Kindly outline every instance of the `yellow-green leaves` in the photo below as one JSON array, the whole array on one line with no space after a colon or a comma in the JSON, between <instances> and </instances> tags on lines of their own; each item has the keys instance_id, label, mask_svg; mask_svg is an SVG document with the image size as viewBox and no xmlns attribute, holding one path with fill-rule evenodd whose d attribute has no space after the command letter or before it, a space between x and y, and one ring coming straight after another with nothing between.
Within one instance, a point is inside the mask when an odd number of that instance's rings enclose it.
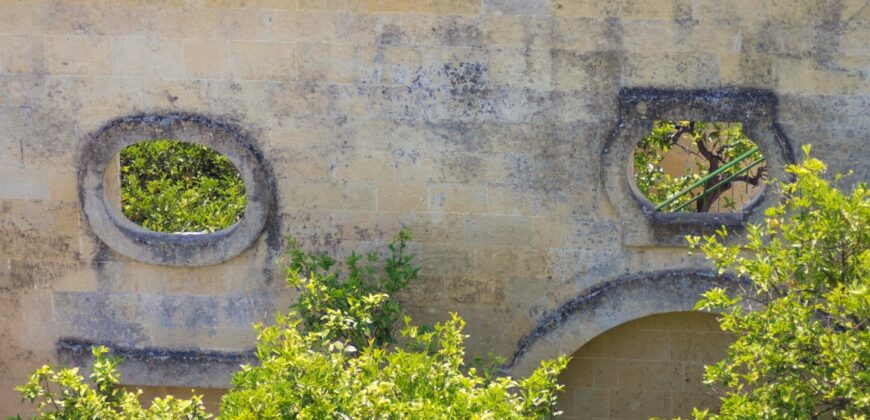
<instances>
[{"instance_id":1,"label":"yellow-green leaves","mask_svg":"<svg viewBox=\"0 0 870 420\"><path fill-rule=\"evenodd\" d=\"M795 176L794 182L779 184L784 198L781 204L766 210L764 223L747 227L747 241L742 245L725 245L723 235L688 239L692 248L701 250L721 270L732 270L749 281L749 286L733 297L721 288L709 290L695 308L720 312L722 329L734 334L736 341L729 347L727 359L706 368L705 381L725 390L719 413L695 412L697 419L770 418L866 418L870 410L870 256L870 194L862 182L847 192L836 189L823 175L826 167L820 160L807 157L802 164L789 166L788 172ZM807 155L812 148L805 146Z\"/></svg>"},{"instance_id":2,"label":"yellow-green leaves","mask_svg":"<svg viewBox=\"0 0 870 420\"><path fill-rule=\"evenodd\" d=\"M230 227L243 216L247 202L245 186L240 174L228 159L214 150L195 144L171 140L155 140L130 145L121 151L121 204L124 215L133 222L153 231L168 233L197 232L212 232Z\"/></svg>"}]
</instances>

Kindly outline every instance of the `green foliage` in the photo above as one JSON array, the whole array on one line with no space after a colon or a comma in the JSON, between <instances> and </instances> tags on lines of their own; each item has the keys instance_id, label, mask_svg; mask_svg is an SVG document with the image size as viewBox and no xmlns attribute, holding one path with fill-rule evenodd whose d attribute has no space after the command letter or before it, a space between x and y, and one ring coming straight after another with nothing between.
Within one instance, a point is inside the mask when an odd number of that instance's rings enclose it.
<instances>
[{"instance_id":1,"label":"green foliage","mask_svg":"<svg viewBox=\"0 0 870 420\"><path fill-rule=\"evenodd\" d=\"M289 239L289 263L286 270L287 282L301 291L298 303L292 305L302 319L301 326L308 332L328 331L337 336L330 338L343 340L358 347L365 346L371 339L378 347L392 342L395 326L402 316L400 304L393 296L418 276L419 269L413 265L413 255L407 254L407 243L410 239L410 233L403 228L394 241L388 244L389 255L384 259L382 267L378 267L381 257L374 251L361 256L354 251L344 260L349 273L344 277L336 265L336 260L327 255L309 255L298 247L295 240Z\"/></svg>"},{"instance_id":2,"label":"green foliage","mask_svg":"<svg viewBox=\"0 0 870 420\"><path fill-rule=\"evenodd\" d=\"M139 399L141 391L132 394L119 385L119 377L117 371L118 359L106 355L108 350L104 347L93 347L95 359L93 370L89 377L93 385L87 383L77 368L54 370L48 366L44 366L33 373L26 384L15 388L21 393L24 400L37 403L38 413L37 418L46 419L204 419L211 417L205 412L200 397L194 395L190 400L180 400L171 396L155 399L148 409L143 409Z\"/></svg>"},{"instance_id":3,"label":"green foliage","mask_svg":"<svg viewBox=\"0 0 870 420\"><path fill-rule=\"evenodd\" d=\"M311 419L330 418L360 419L377 418L439 419L472 418L510 419L529 418L550 418L554 413L558 375L567 365L567 357L545 362L528 378L519 382L505 376L489 380L478 375L474 369L463 370L463 321L454 314L449 321L427 330L411 326L403 330L410 350L382 347L371 344L359 350L347 347L340 341L324 340L324 335L314 332L304 333L299 319L290 316L278 316L276 325L260 329L258 352L261 366L245 366L233 379L234 389L223 398L222 413L230 418L249 419L270 419L293 418Z\"/></svg>"},{"instance_id":4,"label":"green foliage","mask_svg":"<svg viewBox=\"0 0 870 420\"><path fill-rule=\"evenodd\" d=\"M635 183L639 190L656 206L727 163L747 152L757 146L744 133L742 123L729 123L685 121L656 121L653 125L653 131L638 143L634 156ZM725 184L707 198L696 200L697 204L684 207L679 211L690 211L707 212L715 201L736 182L742 181L755 186L763 179L764 169L751 169L749 173ZM679 207L713 186L726 177L741 170L749 163L762 157L761 152L754 152L743 163L735 165L704 185L695 188L666 207L662 211L675 211ZM666 173L661 163L670 151L678 149L694 159L695 168L679 176ZM737 204L726 200L726 207L735 208Z\"/></svg>"},{"instance_id":5,"label":"green foliage","mask_svg":"<svg viewBox=\"0 0 870 420\"><path fill-rule=\"evenodd\" d=\"M389 247L390 251L382 270L375 269L378 256L370 253L363 259L353 253L347 260L350 275L340 282L338 272L331 271L336 261L326 256L310 256L291 243L288 282L302 290L297 313L277 316L275 325L259 327L257 355L260 366L245 366L233 378L234 389L224 397L221 409L224 416L245 419L393 418L428 419L479 418L548 418L554 415L556 395L561 388L556 382L558 375L567 365L567 357L545 362L530 377L520 381L464 368L463 320L454 314L449 321L430 328L412 326L406 317L402 346L393 344L392 332L401 307L390 296L418 275L411 256L406 254L407 232L403 231Z\"/></svg>"},{"instance_id":6,"label":"green foliage","mask_svg":"<svg viewBox=\"0 0 870 420\"><path fill-rule=\"evenodd\" d=\"M726 233L723 229L715 236L689 238L690 246L704 252L720 271L733 270L750 281L750 287L733 296L719 287L707 292L696 308L721 312L721 327L736 337L724 360L706 368L705 381L724 390L723 404L718 414L697 411L695 417L704 419L763 418L836 418L865 419L870 413L870 250L870 196L866 184L859 184L848 194L838 190L822 177L826 169L823 163L810 157L806 147L807 158L802 164L790 166L787 170L796 177L795 183L781 184L785 202L766 211L765 224L748 226L747 242L743 247L724 245Z\"/></svg>"},{"instance_id":7,"label":"green foliage","mask_svg":"<svg viewBox=\"0 0 870 420\"><path fill-rule=\"evenodd\" d=\"M205 146L171 140L154 140L131 145L121 150L121 196L123 213L130 220L150 230L167 233L190 232L211 232L229 227L243 216L246 205L245 185L240 175L228 158Z\"/></svg>"}]
</instances>

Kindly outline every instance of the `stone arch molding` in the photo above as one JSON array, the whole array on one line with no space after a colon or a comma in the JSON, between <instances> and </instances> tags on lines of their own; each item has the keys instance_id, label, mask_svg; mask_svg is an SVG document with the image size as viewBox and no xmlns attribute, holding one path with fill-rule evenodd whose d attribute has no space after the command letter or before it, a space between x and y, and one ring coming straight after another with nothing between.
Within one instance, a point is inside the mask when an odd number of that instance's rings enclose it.
<instances>
[{"instance_id":1,"label":"stone arch molding","mask_svg":"<svg viewBox=\"0 0 870 420\"><path fill-rule=\"evenodd\" d=\"M746 221L759 222L764 209L775 204L777 197L766 188L740 211L733 213L658 213L654 211L654 205L636 189L630 173L635 146L650 131L655 120L688 120L742 122L747 135L758 145L767 159L768 179L789 179L784 166L794 162L792 147L776 122L777 98L771 91L757 89L731 88L707 90L671 90L644 88L628 88L620 91L618 123L601 152L601 170L606 196L620 217L625 244L629 246L672 245L685 246L684 236L710 233L721 226L742 227Z\"/></svg>"},{"instance_id":2,"label":"stone arch molding","mask_svg":"<svg viewBox=\"0 0 870 420\"><path fill-rule=\"evenodd\" d=\"M737 280L730 276L720 276L708 271L659 271L622 276L591 289L545 315L532 331L519 342L518 347L505 370L515 376L525 376L532 372L542 360L555 358L561 355L570 355L597 336L613 328L635 319L662 313L688 311L692 309L702 293L716 286L731 288L737 284Z\"/></svg>"},{"instance_id":3,"label":"stone arch molding","mask_svg":"<svg viewBox=\"0 0 870 420\"><path fill-rule=\"evenodd\" d=\"M119 118L109 123L86 139L81 150L79 176L79 194L85 218L95 235L110 248L130 258L147 263L175 266L202 266L220 263L236 256L251 246L263 232L274 205L274 199L271 178L262 154L253 140L232 124L197 114L172 113L157 115L138 115ZM212 233L197 235L183 235L160 233L145 229L126 218L114 204L108 202L104 182L106 170L113 159L123 148L136 143L162 138L171 138L207 146L226 156L240 173L246 188L247 204L243 218L229 228Z\"/></svg>"}]
</instances>

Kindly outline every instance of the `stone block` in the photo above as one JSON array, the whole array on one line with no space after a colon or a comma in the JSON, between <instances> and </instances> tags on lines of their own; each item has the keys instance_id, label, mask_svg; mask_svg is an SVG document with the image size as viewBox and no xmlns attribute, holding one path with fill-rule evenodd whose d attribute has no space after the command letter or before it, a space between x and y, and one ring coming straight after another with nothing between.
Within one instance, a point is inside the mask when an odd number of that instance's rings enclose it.
<instances>
[{"instance_id":1,"label":"stone block","mask_svg":"<svg viewBox=\"0 0 870 420\"><path fill-rule=\"evenodd\" d=\"M423 0L410 2L402 0L365 0L368 12L402 12L444 14L478 14L481 10L481 4L480 0Z\"/></svg>"},{"instance_id":2,"label":"stone block","mask_svg":"<svg viewBox=\"0 0 870 420\"><path fill-rule=\"evenodd\" d=\"M594 360L573 357L567 368L560 374L560 383L570 388L591 387L594 385Z\"/></svg>"},{"instance_id":3,"label":"stone block","mask_svg":"<svg viewBox=\"0 0 870 420\"><path fill-rule=\"evenodd\" d=\"M385 151L361 151L358 153L352 153L333 156L330 163L331 174L338 182L354 181L390 181L395 179L396 167L392 154Z\"/></svg>"},{"instance_id":4,"label":"stone block","mask_svg":"<svg viewBox=\"0 0 870 420\"><path fill-rule=\"evenodd\" d=\"M210 95L211 88L209 82L198 80L168 81L164 79L145 79L143 89L145 105L151 108L164 109L181 109L189 111L208 109L211 100Z\"/></svg>"},{"instance_id":5,"label":"stone block","mask_svg":"<svg viewBox=\"0 0 870 420\"><path fill-rule=\"evenodd\" d=\"M443 245L424 245L421 250L420 259L421 272L429 276L464 278L470 277L470 274L474 272L474 254L472 249L463 246Z\"/></svg>"},{"instance_id":6,"label":"stone block","mask_svg":"<svg viewBox=\"0 0 870 420\"><path fill-rule=\"evenodd\" d=\"M506 216L472 215L467 218L465 224L465 239L467 243L478 245L489 245L512 246L528 245L531 243L532 229L531 219L523 216Z\"/></svg>"},{"instance_id":7,"label":"stone block","mask_svg":"<svg viewBox=\"0 0 870 420\"><path fill-rule=\"evenodd\" d=\"M438 244L453 243L462 243L464 236L464 215L458 214L430 213L428 214L416 214L401 218L401 223L410 229L415 240L424 243Z\"/></svg>"},{"instance_id":8,"label":"stone block","mask_svg":"<svg viewBox=\"0 0 870 420\"><path fill-rule=\"evenodd\" d=\"M298 64L299 78L306 81L340 83L348 83L354 80L357 72L357 50L355 46L344 44L298 44Z\"/></svg>"},{"instance_id":9,"label":"stone block","mask_svg":"<svg viewBox=\"0 0 870 420\"><path fill-rule=\"evenodd\" d=\"M719 68L718 57L713 55L700 53L682 54L664 53L666 54L627 54L622 79L623 84L638 86L647 86L652 85L671 88L699 88L719 85Z\"/></svg>"},{"instance_id":10,"label":"stone block","mask_svg":"<svg viewBox=\"0 0 870 420\"><path fill-rule=\"evenodd\" d=\"M604 85L615 85L616 77L620 74L621 60L619 56L609 53L601 53L597 52L585 54L574 51L562 50L554 50L552 54L553 84L554 89L563 91L584 90L595 88L600 88Z\"/></svg>"},{"instance_id":11,"label":"stone block","mask_svg":"<svg viewBox=\"0 0 870 420\"><path fill-rule=\"evenodd\" d=\"M691 361L712 363L723 359L726 354L727 346L734 340L729 334L721 333L688 332L680 331L673 331L669 333L670 337L670 360Z\"/></svg>"},{"instance_id":12,"label":"stone block","mask_svg":"<svg viewBox=\"0 0 870 420\"><path fill-rule=\"evenodd\" d=\"M571 412L565 414L577 416L577 418L603 418L609 415L610 404L609 400L610 394L607 390L588 387L578 387L576 388L567 388L566 393L571 393L571 398L574 404Z\"/></svg>"},{"instance_id":13,"label":"stone block","mask_svg":"<svg viewBox=\"0 0 870 420\"><path fill-rule=\"evenodd\" d=\"M651 19L668 20L675 16L675 0L620 0L621 14L624 19L631 19L646 20Z\"/></svg>"},{"instance_id":14,"label":"stone block","mask_svg":"<svg viewBox=\"0 0 870 420\"><path fill-rule=\"evenodd\" d=\"M154 325L166 328L174 328L192 330L214 328L218 326L222 300L214 296L166 295L141 295L141 301L140 306L143 313L141 320L145 325Z\"/></svg>"},{"instance_id":15,"label":"stone block","mask_svg":"<svg viewBox=\"0 0 870 420\"><path fill-rule=\"evenodd\" d=\"M428 198L429 200L429 211L435 213L483 213L487 211L487 207L486 188L482 186L459 184L434 184L429 186Z\"/></svg>"},{"instance_id":16,"label":"stone block","mask_svg":"<svg viewBox=\"0 0 870 420\"><path fill-rule=\"evenodd\" d=\"M631 390L616 389L608 392L610 407L610 418L643 418L656 417L667 418L671 417L671 393L633 389Z\"/></svg>"},{"instance_id":17,"label":"stone block","mask_svg":"<svg viewBox=\"0 0 870 420\"><path fill-rule=\"evenodd\" d=\"M768 17L770 12L770 2L760 2L752 0L734 0L726 2L714 0L697 0L692 2L692 14L693 18L702 22L726 22L733 25L747 25L747 22L758 21L762 21Z\"/></svg>"},{"instance_id":18,"label":"stone block","mask_svg":"<svg viewBox=\"0 0 870 420\"><path fill-rule=\"evenodd\" d=\"M43 38L38 36L24 35L2 35L0 38L0 73L42 73L45 69L45 64Z\"/></svg>"},{"instance_id":19,"label":"stone block","mask_svg":"<svg viewBox=\"0 0 870 420\"><path fill-rule=\"evenodd\" d=\"M16 2L6 1L0 9L0 33L25 33L40 25L39 21L43 15L46 5L29 2Z\"/></svg>"},{"instance_id":20,"label":"stone block","mask_svg":"<svg viewBox=\"0 0 870 420\"><path fill-rule=\"evenodd\" d=\"M352 209L360 211L374 211L377 207L377 191L374 184L363 182L347 182L340 184L323 181L300 184L279 185L279 202L287 209L295 210Z\"/></svg>"},{"instance_id":21,"label":"stone block","mask_svg":"<svg viewBox=\"0 0 870 420\"><path fill-rule=\"evenodd\" d=\"M180 44L184 39L215 39L223 36L223 10L204 7L190 7L183 5L179 7L135 8L129 13L123 13L124 9L108 9L121 11L123 15L120 24L124 24L126 28L110 29L111 33L122 32L116 35L157 37L178 40Z\"/></svg>"},{"instance_id":22,"label":"stone block","mask_svg":"<svg viewBox=\"0 0 870 420\"><path fill-rule=\"evenodd\" d=\"M551 0L483 0L483 7L484 13L497 14L541 15L549 15L550 11L550 4Z\"/></svg>"},{"instance_id":23,"label":"stone block","mask_svg":"<svg viewBox=\"0 0 870 420\"><path fill-rule=\"evenodd\" d=\"M619 387L619 370L623 362L622 360L607 359L607 357L612 357L603 341L596 348L594 345L589 354L596 354L600 357L605 357L604 359L595 359L593 367L593 379L595 387L601 389L615 389Z\"/></svg>"},{"instance_id":24,"label":"stone block","mask_svg":"<svg viewBox=\"0 0 870 420\"><path fill-rule=\"evenodd\" d=\"M551 81L551 55L549 50L543 49L505 49L493 50L490 56L490 76L493 83L499 85L540 90L549 90Z\"/></svg>"},{"instance_id":25,"label":"stone block","mask_svg":"<svg viewBox=\"0 0 870 420\"><path fill-rule=\"evenodd\" d=\"M619 385L620 389L640 389L652 391L681 391L685 388L683 380L684 376L682 364L677 362L668 362L637 360L626 360L621 363L619 369Z\"/></svg>"},{"instance_id":26,"label":"stone block","mask_svg":"<svg viewBox=\"0 0 870 420\"><path fill-rule=\"evenodd\" d=\"M268 10L252 9L247 8L241 9L220 10L219 14L219 37L233 41L288 41L293 39L285 39L283 29L275 30L274 26L276 22L273 18L274 11Z\"/></svg>"},{"instance_id":27,"label":"stone block","mask_svg":"<svg viewBox=\"0 0 870 420\"><path fill-rule=\"evenodd\" d=\"M389 45L391 46L361 47L357 50L358 60L355 79L363 83L412 85L419 75L419 71L422 64L422 52L420 48Z\"/></svg>"},{"instance_id":28,"label":"stone block","mask_svg":"<svg viewBox=\"0 0 870 420\"><path fill-rule=\"evenodd\" d=\"M304 10L327 11L342 11L359 13L365 11L366 5L364 0L298 0L298 10Z\"/></svg>"},{"instance_id":29,"label":"stone block","mask_svg":"<svg viewBox=\"0 0 870 420\"><path fill-rule=\"evenodd\" d=\"M389 182L378 182L378 210L388 212L426 212L428 209L428 188L425 184L421 183Z\"/></svg>"},{"instance_id":30,"label":"stone block","mask_svg":"<svg viewBox=\"0 0 870 420\"><path fill-rule=\"evenodd\" d=\"M294 79L296 75L296 60L295 45L290 43L233 41L229 43L229 74L231 78L236 80L283 81Z\"/></svg>"},{"instance_id":31,"label":"stone block","mask_svg":"<svg viewBox=\"0 0 870 420\"><path fill-rule=\"evenodd\" d=\"M191 79L222 79L227 77L228 73L228 56L227 43L222 41L212 40L185 40L183 45L184 51L184 61L185 77Z\"/></svg>"},{"instance_id":32,"label":"stone block","mask_svg":"<svg viewBox=\"0 0 870 420\"><path fill-rule=\"evenodd\" d=\"M182 43L176 40L147 39L133 38L120 38L112 40L112 60L113 74L120 76L154 78L184 78L184 51Z\"/></svg>"},{"instance_id":33,"label":"stone block","mask_svg":"<svg viewBox=\"0 0 870 420\"><path fill-rule=\"evenodd\" d=\"M657 360L663 361L670 360L684 360L680 359L669 358L669 349L671 348L668 335L653 331L634 331L626 330L619 333L608 334L607 339L606 346L609 357L624 359L634 359Z\"/></svg>"},{"instance_id":34,"label":"stone block","mask_svg":"<svg viewBox=\"0 0 870 420\"><path fill-rule=\"evenodd\" d=\"M339 21L338 14L327 11L300 11L295 16L291 22L288 16L282 27L285 32L292 33L297 41L305 43L321 43L338 42Z\"/></svg>"},{"instance_id":35,"label":"stone block","mask_svg":"<svg viewBox=\"0 0 870 420\"><path fill-rule=\"evenodd\" d=\"M204 6L209 7L234 9L241 8L252 8L275 9L290 9L292 10L297 8L297 1L293 0L204 0Z\"/></svg>"},{"instance_id":36,"label":"stone block","mask_svg":"<svg viewBox=\"0 0 870 420\"><path fill-rule=\"evenodd\" d=\"M98 76L112 74L112 61L111 56L112 50L110 38L96 37L64 36L53 36L44 38L45 59L47 72L54 74L64 74Z\"/></svg>"},{"instance_id":37,"label":"stone block","mask_svg":"<svg viewBox=\"0 0 870 420\"><path fill-rule=\"evenodd\" d=\"M545 49L551 46L553 22L551 16L537 15L532 16L526 15L497 15L486 15L479 25L485 39L489 45L522 47L541 48ZM549 14L544 9L541 14Z\"/></svg>"},{"instance_id":38,"label":"stone block","mask_svg":"<svg viewBox=\"0 0 870 420\"><path fill-rule=\"evenodd\" d=\"M74 203L43 200L13 199L0 199L0 213L5 216L0 223L0 254L8 257L28 259L74 260L80 257L79 248L79 217L78 206Z\"/></svg>"},{"instance_id":39,"label":"stone block","mask_svg":"<svg viewBox=\"0 0 870 420\"><path fill-rule=\"evenodd\" d=\"M457 277L450 276L446 279L445 286L447 296L454 302L465 304L498 304L503 303L505 299L504 290L504 278Z\"/></svg>"},{"instance_id":40,"label":"stone block","mask_svg":"<svg viewBox=\"0 0 870 420\"><path fill-rule=\"evenodd\" d=\"M140 322L149 314L153 314L152 309L145 305L139 295L131 294L110 294L90 292L53 292L54 321L58 324L59 331L64 331L66 335L71 336L88 337L88 339L112 342L118 345L133 345L146 343L148 339L147 332Z\"/></svg>"},{"instance_id":41,"label":"stone block","mask_svg":"<svg viewBox=\"0 0 870 420\"><path fill-rule=\"evenodd\" d=\"M511 277L527 278L530 283L535 282L550 275L547 254L540 248L503 246L507 244L498 244L498 246L483 246L475 248L475 278L498 278L503 279Z\"/></svg>"},{"instance_id":42,"label":"stone block","mask_svg":"<svg viewBox=\"0 0 870 420\"><path fill-rule=\"evenodd\" d=\"M609 17L615 17L619 12L619 2L613 1L581 0L552 0L551 3L552 14L559 16L575 16L597 18L601 19Z\"/></svg>"}]
</instances>

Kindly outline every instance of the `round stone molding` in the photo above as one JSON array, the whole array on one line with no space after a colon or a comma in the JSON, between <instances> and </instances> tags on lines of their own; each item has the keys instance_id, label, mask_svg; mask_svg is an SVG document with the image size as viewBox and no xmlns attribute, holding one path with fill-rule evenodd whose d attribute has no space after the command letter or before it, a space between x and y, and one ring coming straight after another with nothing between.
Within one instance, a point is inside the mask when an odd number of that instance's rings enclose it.
<instances>
[{"instance_id":1,"label":"round stone molding","mask_svg":"<svg viewBox=\"0 0 870 420\"><path fill-rule=\"evenodd\" d=\"M587 290L576 297L544 315L530 332L520 340L514 353L507 365L501 367L513 376L524 376L530 374L539 364L541 360L552 359L562 355L570 355L599 335L626 322L656 314L691 311L702 293L714 287L723 287L733 292L746 284L731 275L720 275L707 271L685 270L643 272L624 276L605 282Z\"/></svg>"},{"instance_id":2,"label":"round stone molding","mask_svg":"<svg viewBox=\"0 0 870 420\"><path fill-rule=\"evenodd\" d=\"M709 234L722 226L741 228L747 221L758 222L764 210L778 202L777 196L764 188L738 212L730 213L656 212L653 205L637 188L631 176L632 157L637 144L650 131L655 120L683 120L741 122L749 138L758 145L766 159L769 179L787 180L791 177L785 172L786 165L794 162L792 148L776 121L777 98L772 92L759 89L729 88L710 90L672 90L645 88L629 88L619 92L619 118L617 126L607 141L601 154L601 171L605 194L620 218L625 245L632 246L669 245L685 246L685 235Z\"/></svg>"},{"instance_id":3,"label":"round stone molding","mask_svg":"<svg viewBox=\"0 0 870 420\"><path fill-rule=\"evenodd\" d=\"M116 119L88 137L81 150L79 174L79 194L85 218L96 236L110 248L130 258L147 263L175 266L200 266L217 264L236 256L251 246L264 230L274 204L274 199L270 176L262 155L252 140L231 124L196 114L173 113L160 115L138 115ZM238 222L228 228L213 233L188 235L160 233L145 229L126 218L116 206L108 202L104 183L106 170L113 159L124 148L130 145L156 139L172 139L207 146L227 157L239 172L245 184L247 202L244 215Z\"/></svg>"}]
</instances>

